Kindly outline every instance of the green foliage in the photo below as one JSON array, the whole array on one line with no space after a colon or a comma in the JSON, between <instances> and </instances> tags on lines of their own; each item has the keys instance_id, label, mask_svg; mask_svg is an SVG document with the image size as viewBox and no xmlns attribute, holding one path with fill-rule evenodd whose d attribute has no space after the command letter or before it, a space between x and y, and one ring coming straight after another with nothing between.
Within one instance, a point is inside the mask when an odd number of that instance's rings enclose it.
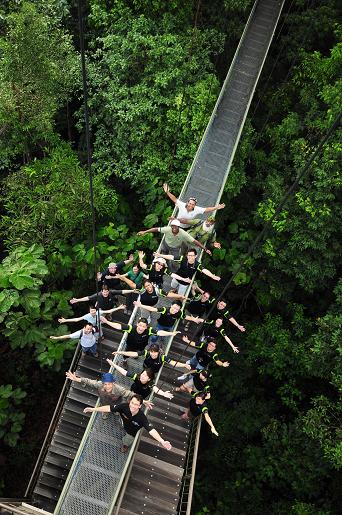
<instances>
[{"instance_id":1,"label":"green foliage","mask_svg":"<svg viewBox=\"0 0 342 515\"><path fill-rule=\"evenodd\" d=\"M52 18L43 13L38 11L34 4L27 2L22 2L17 10L7 15L6 20L6 35L0 39L1 56L0 63L0 126L2 134L0 150L0 156L5 159L14 155L23 155L25 160L30 159L32 151L37 147L43 149L47 142L54 142L54 118L58 108L70 97L71 93L79 82L79 67L77 54L73 48L71 37L58 27Z\"/></svg>"},{"instance_id":2,"label":"green foliage","mask_svg":"<svg viewBox=\"0 0 342 515\"><path fill-rule=\"evenodd\" d=\"M218 83L212 72L210 57L219 51L222 41L220 35L212 30L196 30L178 34L173 18L168 15L160 16L157 22L142 15L134 17L128 8L113 6L110 19L106 18L105 34L96 40L96 49L89 63L89 76L92 92L90 99L95 139L94 146L94 159L96 167L130 182L141 192L141 200L150 206L163 192L152 187L157 183L167 179L173 188L179 188L185 177L217 95ZM95 9L92 16L96 25L99 14Z\"/></svg>"},{"instance_id":3,"label":"green foliage","mask_svg":"<svg viewBox=\"0 0 342 515\"><path fill-rule=\"evenodd\" d=\"M91 214L88 173L80 166L78 159L67 143L61 143L52 150L49 156L44 159L34 161L8 176L4 183L3 203L7 214L2 218L0 226L6 234L6 242L9 247L20 244L27 244L34 242L44 245L46 251L54 247L57 240L66 242L77 234L80 238L91 233ZM115 192L105 186L105 178L100 174L95 174L94 182L95 209L104 217L114 216L117 198Z\"/></svg>"},{"instance_id":4,"label":"green foliage","mask_svg":"<svg viewBox=\"0 0 342 515\"><path fill-rule=\"evenodd\" d=\"M19 434L22 429L25 417L25 412L18 412L18 408L27 394L20 388L13 388L13 385L8 384L0 386L0 439L6 444L12 447L15 447L19 438Z\"/></svg>"},{"instance_id":5,"label":"green foliage","mask_svg":"<svg viewBox=\"0 0 342 515\"><path fill-rule=\"evenodd\" d=\"M0 295L0 321L2 325L1 332L7 339L12 349L32 348L41 365L49 365L59 369L63 360L65 351L72 348L72 344L52 346L47 337L55 332L54 321L59 315L66 316L73 313L67 301L71 298L71 292L67 291L51 292L42 293L40 289L44 277L49 273L45 262L42 258L43 248L33 244L30 248L18 247L2 262L0 269L0 283L4 289ZM60 334L65 334L66 328L59 329Z\"/></svg>"}]
</instances>

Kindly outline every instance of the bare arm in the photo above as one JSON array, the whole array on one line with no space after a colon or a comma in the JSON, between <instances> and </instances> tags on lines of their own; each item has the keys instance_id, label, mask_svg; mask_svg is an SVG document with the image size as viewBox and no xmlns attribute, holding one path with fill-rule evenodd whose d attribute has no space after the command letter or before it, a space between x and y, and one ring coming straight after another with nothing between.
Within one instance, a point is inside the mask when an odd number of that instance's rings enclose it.
<instances>
[{"instance_id":1,"label":"bare arm","mask_svg":"<svg viewBox=\"0 0 342 515\"><path fill-rule=\"evenodd\" d=\"M179 294L169 291L167 295L166 296L166 297L171 298L182 300L184 300L185 299L184 295Z\"/></svg>"},{"instance_id":2,"label":"bare arm","mask_svg":"<svg viewBox=\"0 0 342 515\"><path fill-rule=\"evenodd\" d=\"M177 336L175 335L180 334L180 331L172 331L158 330L157 333L158 336Z\"/></svg>"},{"instance_id":3,"label":"bare arm","mask_svg":"<svg viewBox=\"0 0 342 515\"><path fill-rule=\"evenodd\" d=\"M164 391L160 389L156 386L153 386L152 388L154 393L169 399L171 400L173 398L173 394L169 391Z\"/></svg>"},{"instance_id":4,"label":"bare arm","mask_svg":"<svg viewBox=\"0 0 342 515\"><path fill-rule=\"evenodd\" d=\"M220 360L216 360L215 362L218 366L227 367L231 364L230 363L226 361L224 362L223 362Z\"/></svg>"},{"instance_id":5,"label":"bare arm","mask_svg":"<svg viewBox=\"0 0 342 515\"><path fill-rule=\"evenodd\" d=\"M191 315L186 315L184 319L188 321L191 321L197 324L199 324L203 322L203 319L198 317L195 317Z\"/></svg>"},{"instance_id":6,"label":"bare arm","mask_svg":"<svg viewBox=\"0 0 342 515\"><path fill-rule=\"evenodd\" d=\"M66 319L63 317L62 317L58 319L58 322L61 323L78 322L83 320L83 317L74 318L70 319Z\"/></svg>"},{"instance_id":7,"label":"bare arm","mask_svg":"<svg viewBox=\"0 0 342 515\"><path fill-rule=\"evenodd\" d=\"M171 366L179 368L184 368L188 370L191 370L191 365L186 363L179 362L174 360L171 360L169 363Z\"/></svg>"},{"instance_id":8,"label":"bare arm","mask_svg":"<svg viewBox=\"0 0 342 515\"><path fill-rule=\"evenodd\" d=\"M95 408L90 407L86 407L83 411L85 413L100 412L104 413L108 413L112 410L110 410L110 405L104 405L106 406L93 407Z\"/></svg>"},{"instance_id":9,"label":"bare arm","mask_svg":"<svg viewBox=\"0 0 342 515\"><path fill-rule=\"evenodd\" d=\"M196 345L196 342L190 340L187 336L183 336L182 339L184 342L193 347L197 346Z\"/></svg>"},{"instance_id":10,"label":"bare arm","mask_svg":"<svg viewBox=\"0 0 342 515\"><path fill-rule=\"evenodd\" d=\"M224 337L225 341L229 344L232 349L234 353L239 353L239 351L238 347L234 346L233 342L230 339L226 334Z\"/></svg>"},{"instance_id":11,"label":"bare arm","mask_svg":"<svg viewBox=\"0 0 342 515\"><path fill-rule=\"evenodd\" d=\"M112 313L116 311L125 309L126 306L123 304L118 305L120 306L107 310L101 310L102 315L103 314L107 314Z\"/></svg>"},{"instance_id":12,"label":"bare arm","mask_svg":"<svg viewBox=\"0 0 342 515\"><path fill-rule=\"evenodd\" d=\"M153 227L155 228L152 228L145 230L140 231L136 234L139 236L141 236L148 233L154 233L159 232L159 228L157 227Z\"/></svg>"},{"instance_id":13,"label":"bare arm","mask_svg":"<svg viewBox=\"0 0 342 515\"><path fill-rule=\"evenodd\" d=\"M109 365L115 368L121 375L126 376L128 372L122 367L121 367L113 362L112 360L108 359L106 360Z\"/></svg>"},{"instance_id":14,"label":"bare arm","mask_svg":"<svg viewBox=\"0 0 342 515\"><path fill-rule=\"evenodd\" d=\"M210 255L212 254L210 250L205 247L202 243L195 239L193 242L193 244L194 244L202 249L203 249L203 251Z\"/></svg>"},{"instance_id":15,"label":"bare arm","mask_svg":"<svg viewBox=\"0 0 342 515\"><path fill-rule=\"evenodd\" d=\"M231 317L230 319L229 317L229 321L238 328L241 332L245 332L245 327L239 324L235 319L236 318Z\"/></svg>"},{"instance_id":16,"label":"bare arm","mask_svg":"<svg viewBox=\"0 0 342 515\"><path fill-rule=\"evenodd\" d=\"M171 277L177 280L181 280L182 281L190 284L192 281L192 279L188 278L184 278L175 273L173 273L172 272Z\"/></svg>"},{"instance_id":17,"label":"bare arm","mask_svg":"<svg viewBox=\"0 0 342 515\"><path fill-rule=\"evenodd\" d=\"M134 304L138 307L140 307L148 311L153 312L158 312L158 309L152 306L143 305L140 301L134 301Z\"/></svg>"},{"instance_id":18,"label":"bare arm","mask_svg":"<svg viewBox=\"0 0 342 515\"><path fill-rule=\"evenodd\" d=\"M218 276L214 274L210 271L207 269L202 269L201 272L205 275L217 281L220 281L221 278Z\"/></svg>"},{"instance_id":19,"label":"bare arm","mask_svg":"<svg viewBox=\"0 0 342 515\"><path fill-rule=\"evenodd\" d=\"M126 283L130 288L134 289L136 288L136 284L134 282L124 275L121 275L117 274L117 277L122 281Z\"/></svg>"},{"instance_id":20,"label":"bare arm","mask_svg":"<svg viewBox=\"0 0 342 515\"><path fill-rule=\"evenodd\" d=\"M164 183L163 185L163 189L172 202L176 203L177 202L177 198L171 193L169 187L167 183Z\"/></svg>"},{"instance_id":21,"label":"bare arm","mask_svg":"<svg viewBox=\"0 0 342 515\"><path fill-rule=\"evenodd\" d=\"M78 298L72 298L69 302L72 304L76 303L81 302L89 301L89 296L84 296L86 297Z\"/></svg>"},{"instance_id":22,"label":"bare arm","mask_svg":"<svg viewBox=\"0 0 342 515\"><path fill-rule=\"evenodd\" d=\"M134 255L132 254L130 254L128 259L124 260L124 264L126 265L132 262L133 260L134 262Z\"/></svg>"},{"instance_id":23,"label":"bare arm","mask_svg":"<svg viewBox=\"0 0 342 515\"><path fill-rule=\"evenodd\" d=\"M118 355L122 355L128 357L138 357L138 352L134 351L116 351L111 354Z\"/></svg>"},{"instance_id":24,"label":"bare arm","mask_svg":"<svg viewBox=\"0 0 342 515\"><path fill-rule=\"evenodd\" d=\"M211 207L207 207L204 212L206 213L211 212L225 208L225 204L218 204L218 205Z\"/></svg>"},{"instance_id":25,"label":"bare arm","mask_svg":"<svg viewBox=\"0 0 342 515\"><path fill-rule=\"evenodd\" d=\"M122 326L121 324L117 322L113 322L109 321L104 317L101 316L100 319L102 324L106 324L113 328L118 330L122 330Z\"/></svg>"},{"instance_id":26,"label":"bare arm","mask_svg":"<svg viewBox=\"0 0 342 515\"><path fill-rule=\"evenodd\" d=\"M174 260L175 258L176 257L172 255L168 255L162 254L158 252L154 252L154 256L156 257L160 257L165 259L166 260Z\"/></svg>"},{"instance_id":27,"label":"bare arm","mask_svg":"<svg viewBox=\"0 0 342 515\"><path fill-rule=\"evenodd\" d=\"M206 411L204 414L204 417L206 421L210 427L211 431L214 435L219 436L209 415Z\"/></svg>"},{"instance_id":28,"label":"bare arm","mask_svg":"<svg viewBox=\"0 0 342 515\"><path fill-rule=\"evenodd\" d=\"M50 336L49 338L53 340L65 340L70 339L71 335L69 334L65 335L57 336Z\"/></svg>"},{"instance_id":29,"label":"bare arm","mask_svg":"<svg viewBox=\"0 0 342 515\"><path fill-rule=\"evenodd\" d=\"M144 262L145 253L143 251L139 251L138 253L139 259L139 264L141 268L141 269L146 270L147 266Z\"/></svg>"},{"instance_id":30,"label":"bare arm","mask_svg":"<svg viewBox=\"0 0 342 515\"><path fill-rule=\"evenodd\" d=\"M156 429L152 429L149 433L157 442L161 443L162 446L168 450L170 450L172 447L169 441L165 441L160 435Z\"/></svg>"}]
</instances>

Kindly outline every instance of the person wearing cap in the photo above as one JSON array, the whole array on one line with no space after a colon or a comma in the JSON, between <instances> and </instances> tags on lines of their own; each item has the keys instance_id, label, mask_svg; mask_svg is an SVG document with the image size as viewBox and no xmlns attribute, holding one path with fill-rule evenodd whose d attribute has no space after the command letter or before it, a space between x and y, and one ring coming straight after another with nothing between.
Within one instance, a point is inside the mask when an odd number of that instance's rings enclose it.
<instances>
[{"instance_id":1,"label":"person wearing cap","mask_svg":"<svg viewBox=\"0 0 342 515\"><path fill-rule=\"evenodd\" d=\"M203 322L203 319L189 315L185 316L183 311L181 302L176 300L172 302L171 306L169 308L165 307L158 308L151 306L142 305L140 301L136 301L135 304L143 309L147 311L159 313L161 314L157 322L155 330L157 332L161 330L167 331L171 331L177 320L183 319L197 323L197 324ZM158 334L151 336L151 342L154 343L158 340Z\"/></svg>"},{"instance_id":2,"label":"person wearing cap","mask_svg":"<svg viewBox=\"0 0 342 515\"><path fill-rule=\"evenodd\" d=\"M132 262L134 258L133 254L130 254L128 259L120 261L116 263L114 262L109 263L108 267L102 272L98 272L97 277L102 287L105 283L109 289L120 289L120 277L119 277L123 270L124 266Z\"/></svg>"},{"instance_id":3,"label":"person wearing cap","mask_svg":"<svg viewBox=\"0 0 342 515\"><path fill-rule=\"evenodd\" d=\"M184 230L180 228L180 223L177 219L170 221L170 225L162 227L156 227L138 232L137 235L143 235L149 233L156 233L158 232L164 235L164 238L161 251L162 254L168 254L172 255L177 259L187 247L195 245L201 248L207 253L211 256L211 252L208 248L207 250L202 243L195 239Z\"/></svg>"},{"instance_id":4,"label":"person wearing cap","mask_svg":"<svg viewBox=\"0 0 342 515\"><path fill-rule=\"evenodd\" d=\"M164 363L167 363L174 367L183 368L190 370L192 368L189 364L180 362L173 360L163 353L160 348L158 344L153 343L149 348L141 351L133 351L129 352L125 351L117 351L112 354L135 358L142 356L144 357L143 368L146 369L152 369L156 375Z\"/></svg>"},{"instance_id":5,"label":"person wearing cap","mask_svg":"<svg viewBox=\"0 0 342 515\"><path fill-rule=\"evenodd\" d=\"M67 371L66 374L66 378L72 381L80 383L84 387L89 387L93 390L96 390L100 399L100 405L114 404L119 400L129 400L134 394L131 390L127 389L123 386L117 384L116 379L112 373L104 373L102 376L102 380L94 380L87 378L77 376L75 372ZM103 413L102 418L105 419L108 417L108 413ZM146 400L148 407L152 407L150 402Z\"/></svg>"},{"instance_id":6,"label":"person wearing cap","mask_svg":"<svg viewBox=\"0 0 342 515\"><path fill-rule=\"evenodd\" d=\"M192 395L192 399L190 400L189 407L183 415L181 415L181 418L186 421L189 421L191 416L192 419L197 417L202 414L204 415L204 419L208 424L212 432L215 436L219 436L211 419L209 415L208 408L206 401L208 397L208 394L204 392L194 392Z\"/></svg>"},{"instance_id":7,"label":"person wearing cap","mask_svg":"<svg viewBox=\"0 0 342 515\"><path fill-rule=\"evenodd\" d=\"M194 196L189 198L186 203L181 201L174 196L170 191L168 184L164 183L163 186L164 191L170 199L178 208L178 212L177 219L194 219L198 215L211 212L225 208L225 204L220 204L210 207L201 207L197 206L197 200ZM189 221L181 223L180 227L185 228L189 228Z\"/></svg>"},{"instance_id":8,"label":"person wearing cap","mask_svg":"<svg viewBox=\"0 0 342 515\"><path fill-rule=\"evenodd\" d=\"M220 277L215 275L209 270L205 268L202 268L201 263L197 259L197 253L196 249L189 249L186 254L182 256L176 261L173 255L159 254L158 255L163 257L164 259L173 261L179 263L180 265L176 273L172 273L171 276L172 278L171 287L180 294L184 295L189 285L192 281L193 277L197 271L202 273L207 276L216 281L220 281Z\"/></svg>"},{"instance_id":9,"label":"person wearing cap","mask_svg":"<svg viewBox=\"0 0 342 515\"><path fill-rule=\"evenodd\" d=\"M204 393L209 393L210 387L208 384L208 380L210 376L209 371L202 369L204 370L191 370L188 374L184 374L184 376L187 376L187 381L179 387L176 387L175 390L177 392L186 392L190 394L194 391Z\"/></svg>"},{"instance_id":10,"label":"person wearing cap","mask_svg":"<svg viewBox=\"0 0 342 515\"><path fill-rule=\"evenodd\" d=\"M138 252L139 260L139 264L144 273L148 275L148 279L155 285L159 288L163 288L163 281L164 275L167 270L167 265L166 260L160 257L155 254L156 256L153 260L152 264L150 265L145 264L144 260L145 254L142 250Z\"/></svg>"},{"instance_id":11,"label":"person wearing cap","mask_svg":"<svg viewBox=\"0 0 342 515\"><path fill-rule=\"evenodd\" d=\"M134 394L128 403L106 405L94 408L88 407L84 409L84 413L98 412L107 413L117 413L120 415L125 432L125 434L122 440L122 446L120 451L125 453L133 443L136 435L141 428L144 427L154 439L162 445L165 449L170 450L172 446L169 441L165 441L158 432L149 422L145 414L140 410L143 403L142 397L138 394Z\"/></svg>"}]
</instances>

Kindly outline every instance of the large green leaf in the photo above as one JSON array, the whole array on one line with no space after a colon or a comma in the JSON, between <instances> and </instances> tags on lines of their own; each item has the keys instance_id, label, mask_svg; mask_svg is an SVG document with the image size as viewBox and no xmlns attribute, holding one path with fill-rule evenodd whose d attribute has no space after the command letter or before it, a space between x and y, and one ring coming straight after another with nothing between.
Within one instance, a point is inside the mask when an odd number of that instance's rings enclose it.
<instances>
[{"instance_id":1,"label":"large green leaf","mask_svg":"<svg viewBox=\"0 0 342 515\"><path fill-rule=\"evenodd\" d=\"M0 292L0 313L4 313L8 312L13 305L17 306L18 305L19 295L17 291L7 289Z\"/></svg>"}]
</instances>

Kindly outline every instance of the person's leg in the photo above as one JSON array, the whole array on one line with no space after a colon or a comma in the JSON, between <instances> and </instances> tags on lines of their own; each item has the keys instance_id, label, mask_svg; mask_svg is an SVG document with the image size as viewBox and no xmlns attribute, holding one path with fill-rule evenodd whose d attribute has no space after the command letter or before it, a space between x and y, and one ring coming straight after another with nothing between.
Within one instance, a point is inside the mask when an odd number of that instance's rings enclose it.
<instances>
[{"instance_id":1,"label":"person's leg","mask_svg":"<svg viewBox=\"0 0 342 515\"><path fill-rule=\"evenodd\" d=\"M127 452L129 448L133 443L135 437L126 433L122 439L122 444L121 452Z\"/></svg>"},{"instance_id":2,"label":"person's leg","mask_svg":"<svg viewBox=\"0 0 342 515\"><path fill-rule=\"evenodd\" d=\"M179 387L176 387L175 390L177 392L184 392L191 393L191 392L194 388L193 378L191 376L191 379L186 382Z\"/></svg>"},{"instance_id":3,"label":"person's leg","mask_svg":"<svg viewBox=\"0 0 342 515\"><path fill-rule=\"evenodd\" d=\"M172 279L171 284L171 288L177 292L180 285L177 279L173 278Z\"/></svg>"},{"instance_id":4,"label":"person's leg","mask_svg":"<svg viewBox=\"0 0 342 515\"><path fill-rule=\"evenodd\" d=\"M95 357L98 357L97 346L96 342L92 347L87 348L87 351L92 355Z\"/></svg>"},{"instance_id":5,"label":"person's leg","mask_svg":"<svg viewBox=\"0 0 342 515\"><path fill-rule=\"evenodd\" d=\"M182 416L181 414L181 418L186 421L189 421L190 420L189 415L190 411L188 408Z\"/></svg>"}]
</instances>

